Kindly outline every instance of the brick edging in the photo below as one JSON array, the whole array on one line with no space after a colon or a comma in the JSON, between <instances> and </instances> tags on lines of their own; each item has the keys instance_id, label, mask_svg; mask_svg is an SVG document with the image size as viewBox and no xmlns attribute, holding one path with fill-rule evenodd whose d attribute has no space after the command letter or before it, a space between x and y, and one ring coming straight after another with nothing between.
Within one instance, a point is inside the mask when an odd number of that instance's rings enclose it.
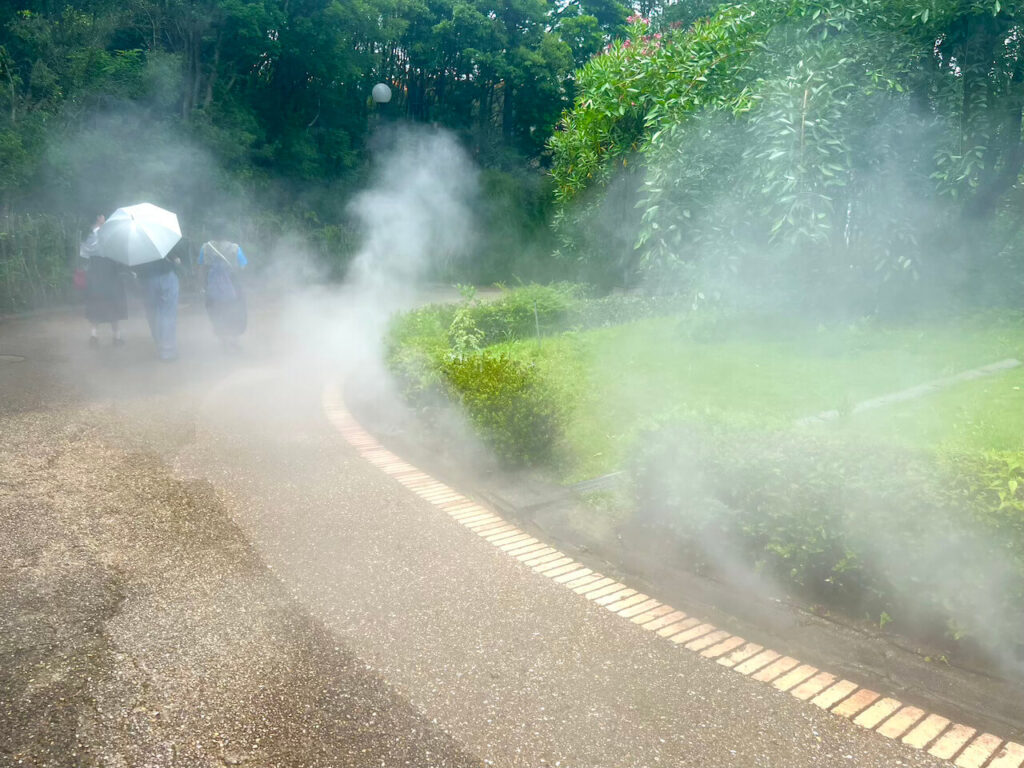
<instances>
[{"instance_id":1,"label":"brick edging","mask_svg":"<svg viewBox=\"0 0 1024 768\"><path fill-rule=\"evenodd\" d=\"M360 456L402 485L525 566L665 640L752 679L806 701L865 728L963 768L1021 768L1024 764L1024 746L910 705L868 689L773 650L749 642L601 574L511 524L497 514L387 450L356 421L343 402L340 385L331 382L324 387L322 402L327 418Z\"/></svg>"}]
</instances>

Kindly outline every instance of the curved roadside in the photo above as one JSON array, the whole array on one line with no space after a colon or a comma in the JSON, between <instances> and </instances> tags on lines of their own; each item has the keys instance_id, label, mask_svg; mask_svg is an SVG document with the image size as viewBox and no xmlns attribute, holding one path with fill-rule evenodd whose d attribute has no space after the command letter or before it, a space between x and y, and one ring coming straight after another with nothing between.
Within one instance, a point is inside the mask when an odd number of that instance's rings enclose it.
<instances>
[{"instance_id":1,"label":"curved roadside","mask_svg":"<svg viewBox=\"0 0 1024 768\"><path fill-rule=\"evenodd\" d=\"M319 382L269 370L264 381L238 379L237 385L208 399L190 456L181 456L182 470L218 477L229 468L221 462L230 454L230 471L218 484L235 519L299 600L431 721L435 722L468 750L495 765L653 766L660 765L745 766L937 765L936 759L875 735L769 687L756 687L723 667L680 655L678 647L624 625L618 617L570 593L496 550L365 461L322 417Z\"/></svg>"},{"instance_id":2,"label":"curved roadside","mask_svg":"<svg viewBox=\"0 0 1024 768\"><path fill-rule=\"evenodd\" d=\"M857 680L833 706L865 689L860 724L881 728L903 708L916 717L896 735L909 737L912 724L943 722L945 727L923 742L919 735L908 740L926 748L961 721L960 733L979 738L991 730L1004 738L986 737L984 743L993 745L983 758L998 757L1001 749L1020 758L1014 766L1024 763L1024 704L1019 684L931 661L917 649L909 649L881 634L871 635L808 613L794 606L765 602L757 597L685 572L667 559L661 563L650 547L631 547L633 542L610 541L606 535L592 535L577 522L586 512L572 495L528 473L506 473L492 463L476 461L456 447L458 441L427 427L398 399L383 400L377 387L371 393L357 375L350 380L344 398L359 421L368 427L382 443L411 464L476 499L520 530L560 551L570 559L632 587L652 604L672 605L703 619L700 624L717 642L740 637L755 639L758 647L777 648L784 668L768 681L791 680L797 669L808 679L821 668L833 673L835 678ZM965 738L952 756L969 747L970 738ZM693 640L699 652L705 647L698 637L682 636ZM632 608L623 603L622 610L628 615Z\"/></svg>"}]
</instances>

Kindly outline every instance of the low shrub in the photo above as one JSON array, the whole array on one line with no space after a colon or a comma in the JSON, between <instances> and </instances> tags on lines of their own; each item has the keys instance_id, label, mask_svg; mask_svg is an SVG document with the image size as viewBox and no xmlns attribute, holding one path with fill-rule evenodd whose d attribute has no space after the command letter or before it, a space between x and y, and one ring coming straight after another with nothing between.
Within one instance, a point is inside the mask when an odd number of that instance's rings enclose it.
<instances>
[{"instance_id":1,"label":"low shrub","mask_svg":"<svg viewBox=\"0 0 1024 768\"><path fill-rule=\"evenodd\" d=\"M400 381L407 397L414 401L436 385L448 358L466 358L488 346L510 340L533 337L539 332L546 335L564 330L585 293L585 287L570 283L560 283L547 286L530 284L508 291L494 301L486 302L478 300L473 289L462 286L463 300L460 304L430 305L398 315L392 320L386 342L386 360L391 371Z\"/></svg>"},{"instance_id":2,"label":"low shrub","mask_svg":"<svg viewBox=\"0 0 1024 768\"><path fill-rule=\"evenodd\" d=\"M536 465L550 460L561 437L564 423L563 410L554 395L544 384L533 367L519 362L507 356L483 353L459 359L451 357L444 361L441 368L450 397L462 404L466 414L483 441L490 446L498 457L513 465Z\"/></svg>"},{"instance_id":3,"label":"low shrub","mask_svg":"<svg viewBox=\"0 0 1024 768\"><path fill-rule=\"evenodd\" d=\"M473 308L472 317L482 335L481 344L487 346L516 339L533 338L539 332L544 335L565 330L572 313L585 296L586 290L583 286L572 283L558 283L550 285L529 284L510 290L494 301L477 303Z\"/></svg>"},{"instance_id":4,"label":"low shrub","mask_svg":"<svg viewBox=\"0 0 1024 768\"><path fill-rule=\"evenodd\" d=\"M431 305L399 315L392 320L386 343L386 360L408 401L428 411L445 398L460 401L481 438L493 448L498 456L511 463L537 465L550 461L567 421L566 397L551 389L534 366L488 351L487 347L501 342L561 332L565 330L633 320L670 310L670 301L634 295L588 299L586 287L570 283L547 285L526 285L509 291L493 302L478 301L472 289L462 287L463 301L456 305Z\"/></svg>"},{"instance_id":5,"label":"low shrub","mask_svg":"<svg viewBox=\"0 0 1024 768\"><path fill-rule=\"evenodd\" d=\"M573 309L567 323L571 327L578 329L600 328L623 324L650 317L661 316L678 313L685 304L678 296L657 296L635 293L621 293L580 301Z\"/></svg>"},{"instance_id":6,"label":"low shrub","mask_svg":"<svg viewBox=\"0 0 1024 768\"><path fill-rule=\"evenodd\" d=\"M51 215L27 215L9 214L0 216L0 313L17 312L63 302L73 298L72 275L78 250L78 238L85 234L77 232L71 220Z\"/></svg>"},{"instance_id":7,"label":"low shrub","mask_svg":"<svg viewBox=\"0 0 1024 768\"><path fill-rule=\"evenodd\" d=\"M803 598L855 615L941 630L957 638L980 630L1010 647L1024 643L1024 628L1018 620L1024 610L1024 476L1019 457L984 455L939 458L895 445L809 431L771 432L699 429L679 425L657 429L640 442L645 446L633 467L638 509L651 510L651 524L677 539L689 566L727 578L738 563L784 585Z\"/></svg>"},{"instance_id":8,"label":"low shrub","mask_svg":"<svg viewBox=\"0 0 1024 768\"><path fill-rule=\"evenodd\" d=\"M473 292L465 289L463 302L458 305L430 305L395 316L390 326L387 344L388 359L397 359L413 347L437 356L438 361L444 356L445 346L472 335L481 348L509 341L556 333L621 324L653 316L672 314L679 309L678 298L637 294L618 294L595 298L588 297L588 286L572 283L557 283L550 285L529 284L509 290L494 301L479 301Z\"/></svg>"},{"instance_id":9,"label":"low shrub","mask_svg":"<svg viewBox=\"0 0 1024 768\"><path fill-rule=\"evenodd\" d=\"M429 392L435 391L441 378L440 367L449 350L448 332L457 308L451 305L430 305L416 310L399 314L392 319L385 342L385 359L388 367L399 383L405 397L416 405Z\"/></svg>"}]
</instances>

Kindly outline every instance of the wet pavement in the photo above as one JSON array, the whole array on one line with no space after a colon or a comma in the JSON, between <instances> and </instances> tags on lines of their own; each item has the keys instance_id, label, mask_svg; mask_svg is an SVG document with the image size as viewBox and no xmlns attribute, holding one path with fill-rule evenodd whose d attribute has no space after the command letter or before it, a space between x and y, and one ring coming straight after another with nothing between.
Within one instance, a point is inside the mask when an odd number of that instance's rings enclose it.
<instances>
[{"instance_id":1,"label":"wet pavement","mask_svg":"<svg viewBox=\"0 0 1024 768\"><path fill-rule=\"evenodd\" d=\"M359 370L345 380L344 403L358 422L402 460L476 499L523 531L588 567L686 613L764 647L773 649L914 706L1017 742L1024 742L1024 681L1019 670L1003 669L982 654L957 657L948 646L931 645L916 638L880 630L876 623L833 615L794 599L771 583L754 580L730 583L691 572L672 541L660 531L643 525L642 514L628 514L629 496L624 487L619 498L622 507L598 511L574 489L557 485L537 471L502 468L465 435L464 425L450 413L423 414L405 404L399 394L377 386L373 376Z\"/></svg>"},{"instance_id":2,"label":"wet pavement","mask_svg":"<svg viewBox=\"0 0 1024 768\"><path fill-rule=\"evenodd\" d=\"M314 328L286 305L256 313L242 355L224 355L211 337L203 315L184 308L180 332L182 358L171 366L156 362L139 316L129 322L127 347L87 349L84 322L70 315L0 323L0 354L26 357L0 367L0 765L579 766L937 766L943 763L671 646L509 559L359 458L325 420L320 400L324 381L345 372L340 359L353 338L344 333L307 344Z\"/></svg>"}]
</instances>

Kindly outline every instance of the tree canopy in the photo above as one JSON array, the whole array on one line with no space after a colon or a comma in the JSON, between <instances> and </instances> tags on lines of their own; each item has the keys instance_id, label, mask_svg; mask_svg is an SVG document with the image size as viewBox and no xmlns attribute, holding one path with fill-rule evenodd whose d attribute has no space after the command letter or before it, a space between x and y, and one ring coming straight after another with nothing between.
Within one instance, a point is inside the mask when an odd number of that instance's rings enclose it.
<instances>
[{"instance_id":1,"label":"tree canopy","mask_svg":"<svg viewBox=\"0 0 1024 768\"><path fill-rule=\"evenodd\" d=\"M660 27L634 16L627 38L610 45L577 73L578 94L551 138L563 252L608 275L676 277L692 287L697 300L750 301L750 296L870 311L904 301L908 293L949 296L995 285L1020 290L1020 222L1024 77L1018 3L996 0L907 2L903 0L752 0L726 5L687 28ZM630 249L607 251L587 238L611 207L632 222Z\"/></svg>"},{"instance_id":2,"label":"tree canopy","mask_svg":"<svg viewBox=\"0 0 1024 768\"><path fill-rule=\"evenodd\" d=\"M561 111L572 102L572 71L623 28L627 10L615 0L495 0L155 0L60 2L37 0L0 0L0 214L58 214L85 225L97 211L145 197L182 213L194 224L214 215L236 219L252 214L305 229L327 251L345 251L344 199L366 174L369 138L380 124L401 119L443 126L455 132L485 168L530 179L524 186L540 198L548 197L542 179L546 140ZM390 104L374 106L369 93L376 82L388 83L394 96ZM534 220L534 199L510 218ZM508 190L510 184L494 179L489 189Z\"/></svg>"}]
</instances>

